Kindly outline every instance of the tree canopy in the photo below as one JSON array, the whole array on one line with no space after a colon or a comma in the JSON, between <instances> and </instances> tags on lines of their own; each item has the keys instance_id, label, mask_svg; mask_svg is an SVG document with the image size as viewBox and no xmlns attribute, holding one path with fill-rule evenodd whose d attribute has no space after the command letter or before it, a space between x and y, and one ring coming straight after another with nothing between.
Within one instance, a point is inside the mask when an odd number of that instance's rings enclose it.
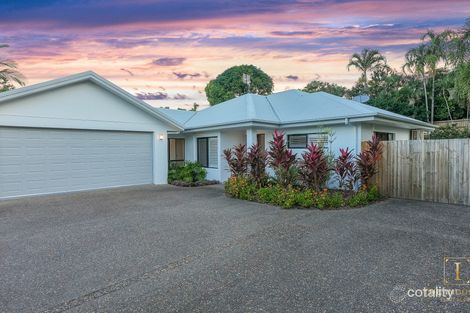
<instances>
[{"instance_id":1,"label":"tree canopy","mask_svg":"<svg viewBox=\"0 0 470 313\"><path fill-rule=\"evenodd\" d=\"M206 95L210 105L214 105L229 100L246 93L253 93L263 95L271 94L273 90L273 82L272 78L259 68L253 65L240 65L229 68L208 83L205 88ZM249 75L251 82L248 89L248 85L244 83L242 78L243 74Z\"/></svg>"},{"instance_id":2,"label":"tree canopy","mask_svg":"<svg viewBox=\"0 0 470 313\"><path fill-rule=\"evenodd\" d=\"M21 85L19 86L24 86L25 84L24 80L24 76L18 71L16 62L12 60L8 59L0 59L0 92L12 89L14 89L14 84ZM10 46L4 44L0 44L0 48L6 48Z\"/></svg>"},{"instance_id":3,"label":"tree canopy","mask_svg":"<svg viewBox=\"0 0 470 313\"><path fill-rule=\"evenodd\" d=\"M304 92L308 92L310 93L322 91L338 96L343 97L347 95L348 94L348 90L346 87L338 85L339 84L325 82L317 80L313 80L304 87L303 90Z\"/></svg>"}]
</instances>

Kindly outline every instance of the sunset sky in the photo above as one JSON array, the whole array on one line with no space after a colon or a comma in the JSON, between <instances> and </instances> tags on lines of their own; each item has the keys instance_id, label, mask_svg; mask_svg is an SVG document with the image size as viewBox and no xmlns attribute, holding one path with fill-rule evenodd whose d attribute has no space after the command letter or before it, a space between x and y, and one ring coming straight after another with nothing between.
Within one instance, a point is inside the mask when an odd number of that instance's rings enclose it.
<instances>
[{"instance_id":1,"label":"sunset sky","mask_svg":"<svg viewBox=\"0 0 470 313\"><path fill-rule=\"evenodd\" d=\"M419 42L419 37L428 29L439 30L460 27L470 15L470 0L385 1L348 0L314 1L299 0L227 1L206 0L200 1L174 0L161 1L145 0L4 0L0 2L0 44L9 44L10 48L0 50L0 57L15 59L26 77L28 85L83 71L92 70L134 94L139 95L155 106L190 108L194 102L207 106L204 89L207 82L228 67L241 64L255 64L273 77L276 91L302 87L313 78L350 86L360 75L355 71L348 72L346 68L349 56L365 47L378 49L385 54L390 64L398 69L402 63L404 52Z\"/></svg>"}]
</instances>

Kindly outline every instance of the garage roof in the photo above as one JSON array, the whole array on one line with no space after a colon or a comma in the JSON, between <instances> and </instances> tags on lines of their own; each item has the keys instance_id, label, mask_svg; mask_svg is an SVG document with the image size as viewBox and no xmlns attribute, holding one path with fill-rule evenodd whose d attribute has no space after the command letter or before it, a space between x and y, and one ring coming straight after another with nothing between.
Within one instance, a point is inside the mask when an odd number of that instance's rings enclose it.
<instances>
[{"instance_id":1,"label":"garage roof","mask_svg":"<svg viewBox=\"0 0 470 313\"><path fill-rule=\"evenodd\" d=\"M8 91L0 93L0 104L18 98L32 95L38 93L85 81L89 81L94 83L142 110L152 116L169 124L179 130L183 130L183 126L171 117L156 110L153 107L131 94L97 74L91 71L81 73L72 75L61 78Z\"/></svg>"}]
</instances>

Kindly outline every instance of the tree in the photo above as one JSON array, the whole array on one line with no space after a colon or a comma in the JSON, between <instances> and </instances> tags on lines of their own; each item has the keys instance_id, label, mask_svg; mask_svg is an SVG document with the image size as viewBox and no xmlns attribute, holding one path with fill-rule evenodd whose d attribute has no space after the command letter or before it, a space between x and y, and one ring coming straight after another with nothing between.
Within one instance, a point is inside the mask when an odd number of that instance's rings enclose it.
<instances>
[{"instance_id":1,"label":"tree","mask_svg":"<svg viewBox=\"0 0 470 313\"><path fill-rule=\"evenodd\" d=\"M409 72L414 75L416 75L421 78L423 86L425 100L426 112L426 121L430 122L429 121L429 109L427 91L427 83L426 70L425 72L426 66L426 47L422 44L417 47L410 49L405 55L405 63L402 68L404 73Z\"/></svg>"},{"instance_id":2,"label":"tree","mask_svg":"<svg viewBox=\"0 0 470 313\"><path fill-rule=\"evenodd\" d=\"M273 81L271 77L254 65L241 65L232 67L226 70L221 74L216 77L216 79L210 81L205 88L206 96L211 106L229 100L246 93L254 93L264 95L272 94L273 88ZM251 82L248 87L243 81L242 78L243 74L247 74L250 76Z\"/></svg>"},{"instance_id":3,"label":"tree","mask_svg":"<svg viewBox=\"0 0 470 313\"><path fill-rule=\"evenodd\" d=\"M368 79L367 73L371 71L380 67L387 66L385 57L377 50L373 49L363 49L360 54L358 53L354 53L351 58L347 66L348 72L352 66L353 67L362 72L362 78L364 82L365 89L367 89L367 85Z\"/></svg>"},{"instance_id":4,"label":"tree","mask_svg":"<svg viewBox=\"0 0 470 313\"><path fill-rule=\"evenodd\" d=\"M303 88L304 93L305 92L313 93L316 92L323 91L337 96L342 97L346 96L348 94L348 90L346 87L338 85L338 84L319 81L318 80L314 80L310 82Z\"/></svg>"},{"instance_id":5,"label":"tree","mask_svg":"<svg viewBox=\"0 0 470 313\"><path fill-rule=\"evenodd\" d=\"M0 59L0 90L3 91L13 89L15 83L21 86L25 86L24 77L17 69L17 65L15 61L8 59ZM10 47L3 43L0 48L5 48Z\"/></svg>"},{"instance_id":6,"label":"tree","mask_svg":"<svg viewBox=\"0 0 470 313\"><path fill-rule=\"evenodd\" d=\"M435 105L435 78L437 74L438 68L438 63L442 60L446 62L445 49L448 33L444 32L439 34L433 31L429 31L422 37L422 41L423 40L429 39L429 42L426 43L424 51L425 55L424 59L428 74L431 80L431 113L430 122L433 123L434 121Z\"/></svg>"},{"instance_id":7,"label":"tree","mask_svg":"<svg viewBox=\"0 0 470 313\"><path fill-rule=\"evenodd\" d=\"M467 106L466 111L467 111L466 116L467 120L469 118L470 106L470 62L462 64L456 69L455 90L458 96L466 102Z\"/></svg>"}]
</instances>

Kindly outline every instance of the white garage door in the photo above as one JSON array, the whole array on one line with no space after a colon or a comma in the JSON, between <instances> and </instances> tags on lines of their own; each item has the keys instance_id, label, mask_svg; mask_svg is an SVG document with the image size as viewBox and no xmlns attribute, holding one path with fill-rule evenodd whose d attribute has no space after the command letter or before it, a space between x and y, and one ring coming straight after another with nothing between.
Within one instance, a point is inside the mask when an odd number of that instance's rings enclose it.
<instances>
[{"instance_id":1,"label":"white garage door","mask_svg":"<svg viewBox=\"0 0 470 313\"><path fill-rule=\"evenodd\" d=\"M18 128L0 127L0 198L28 195L92 189L119 186L146 184L152 183L152 133L73 130L62 130L31 128Z\"/></svg>"}]
</instances>

